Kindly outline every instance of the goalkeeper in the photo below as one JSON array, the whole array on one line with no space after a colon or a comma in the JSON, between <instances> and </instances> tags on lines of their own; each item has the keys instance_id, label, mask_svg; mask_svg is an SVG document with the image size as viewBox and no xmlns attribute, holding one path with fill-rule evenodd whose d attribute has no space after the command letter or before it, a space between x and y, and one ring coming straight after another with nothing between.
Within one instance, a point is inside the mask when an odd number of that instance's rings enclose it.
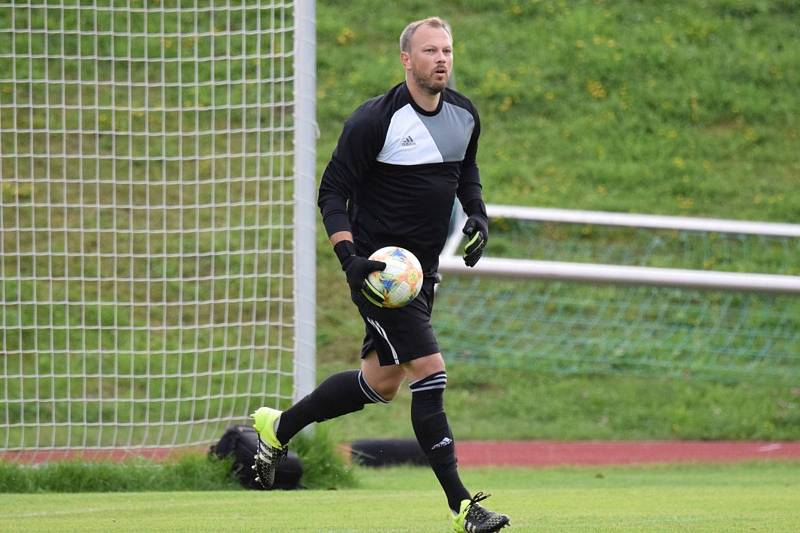
<instances>
[{"instance_id":1,"label":"goalkeeper","mask_svg":"<svg viewBox=\"0 0 800 533\"><path fill-rule=\"evenodd\" d=\"M446 87L452 69L453 51L450 27L443 20L434 17L410 23L400 35L400 59L405 72L405 81L361 105L348 119L320 183L318 202L330 241L345 273L351 296L365 323L360 369L331 375L310 394L283 413L263 406L252 415L261 440L255 466L261 483L269 488L273 483L276 465L286 452L286 444L302 427L363 409L365 404L390 402L407 378L412 395L411 418L415 435L447 497L455 531L491 532L504 528L509 517L486 510L477 503L486 498L481 492L471 497L459 476L453 438L444 409L443 397L447 381L445 364L431 325L431 318L439 255L446 240L452 206L457 195L468 217L463 230L467 239L464 262L472 268L480 258L488 238L488 223L476 161L480 124L477 111L466 97ZM361 294L367 274L385 268L385 264L367 259L376 249L391 245L405 247L418 257L425 276L420 296L404 307L390 310L371 303Z\"/></svg>"}]
</instances>

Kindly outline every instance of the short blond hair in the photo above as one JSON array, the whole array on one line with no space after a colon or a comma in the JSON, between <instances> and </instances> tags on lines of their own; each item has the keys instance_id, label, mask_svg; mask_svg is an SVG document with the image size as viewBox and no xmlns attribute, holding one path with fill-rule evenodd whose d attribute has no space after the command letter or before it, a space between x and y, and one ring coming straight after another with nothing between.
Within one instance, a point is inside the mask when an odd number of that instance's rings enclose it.
<instances>
[{"instance_id":1,"label":"short blond hair","mask_svg":"<svg viewBox=\"0 0 800 533\"><path fill-rule=\"evenodd\" d=\"M423 26L427 26L444 29L448 34L452 41L452 33L449 24L444 20L438 17L430 17L412 22L407 25L401 34L399 39L400 51L409 53L411 40L417 29Z\"/></svg>"}]
</instances>

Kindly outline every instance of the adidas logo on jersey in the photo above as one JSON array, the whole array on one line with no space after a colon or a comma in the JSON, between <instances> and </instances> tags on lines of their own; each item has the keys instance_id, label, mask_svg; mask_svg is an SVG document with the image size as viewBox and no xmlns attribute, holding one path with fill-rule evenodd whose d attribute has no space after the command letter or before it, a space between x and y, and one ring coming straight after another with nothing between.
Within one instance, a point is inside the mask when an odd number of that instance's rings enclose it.
<instances>
[{"instance_id":1,"label":"adidas logo on jersey","mask_svg":"<svg viewBox=\"0 0 800 533\"><path fill-rule=\"evenodd\" d=\"M405 147L414 146L416 144L412 137L410 135L406 137L401 141L401 146Z\"/></svg>"}]
</instances>

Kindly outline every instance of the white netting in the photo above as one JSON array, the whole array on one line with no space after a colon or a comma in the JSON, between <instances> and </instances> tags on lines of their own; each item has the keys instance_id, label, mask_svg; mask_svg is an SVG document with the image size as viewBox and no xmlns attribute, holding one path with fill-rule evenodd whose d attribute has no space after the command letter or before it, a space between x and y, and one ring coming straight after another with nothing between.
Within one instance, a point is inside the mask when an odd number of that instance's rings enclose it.
<instances>
[{"instance_id":1,"label":"white netting","mask_svg":"<svg viewBox=\"0 0 800 533\"><path fill-rule=\"evenodd\" d=\"M2 178L0 260L0 324L2 328L0 450L175 446L208 442L260 404L279 404L292 396L293 308L292 279L293 3L207 0L153 2L106 0L55 1L0 2L0 174Z\"/></svg>"},{"instance_id":2,"label":"white netting","mask_svg":"<svg viewBox=\"0 0 800 533\"><path fill-rule=\"evenodd\" d=\"M722 381L796 381L800 375L800 298L797 293L778 294L716 289L670 288L653 285L602 284L597 277L592 284L521 277L481 275L481 265L474 270L446 274L437 294L436 305L442 308L434 324L447 357L489 367L511 367L548 373L621 374L687 378L691 377ZM800 227L794 226L792 235L784 236L608 226L496 217L491 220L490 243L483 268L492 257L567 262L599 270L604 265L674 269L693 269L709 273L756 273L786 276L795 281L800 273Z\"/></svg>"}]
</instances>

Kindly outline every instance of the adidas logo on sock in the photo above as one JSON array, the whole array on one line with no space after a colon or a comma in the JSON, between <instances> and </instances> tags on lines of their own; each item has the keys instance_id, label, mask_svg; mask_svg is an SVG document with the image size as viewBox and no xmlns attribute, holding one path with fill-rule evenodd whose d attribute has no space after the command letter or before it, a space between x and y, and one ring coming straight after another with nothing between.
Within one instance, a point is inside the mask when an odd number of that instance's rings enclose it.
<instances>
[{"instance_id":1,"label":"adidas logo on sock","mask_svg":"<svg viewBox=\"0 0 800 533\"><path fill-rule=\"evenodd\" d=\"M415 145L415 142L411 136L406 136L401 142L401 146L406 147Z\"/></svg>"},{"instance_id":2,"label":"adidas logo on sock","mask_svg":"<svg viewBox=\"0 0 800 533\"><path fill-rule=\"evenodd\" d=\"M444 447L452 443L453 441L449 437L445 437L438 443L434 445L431 449L432 450L433 450Z\"/></svg>"}]
</instances>

